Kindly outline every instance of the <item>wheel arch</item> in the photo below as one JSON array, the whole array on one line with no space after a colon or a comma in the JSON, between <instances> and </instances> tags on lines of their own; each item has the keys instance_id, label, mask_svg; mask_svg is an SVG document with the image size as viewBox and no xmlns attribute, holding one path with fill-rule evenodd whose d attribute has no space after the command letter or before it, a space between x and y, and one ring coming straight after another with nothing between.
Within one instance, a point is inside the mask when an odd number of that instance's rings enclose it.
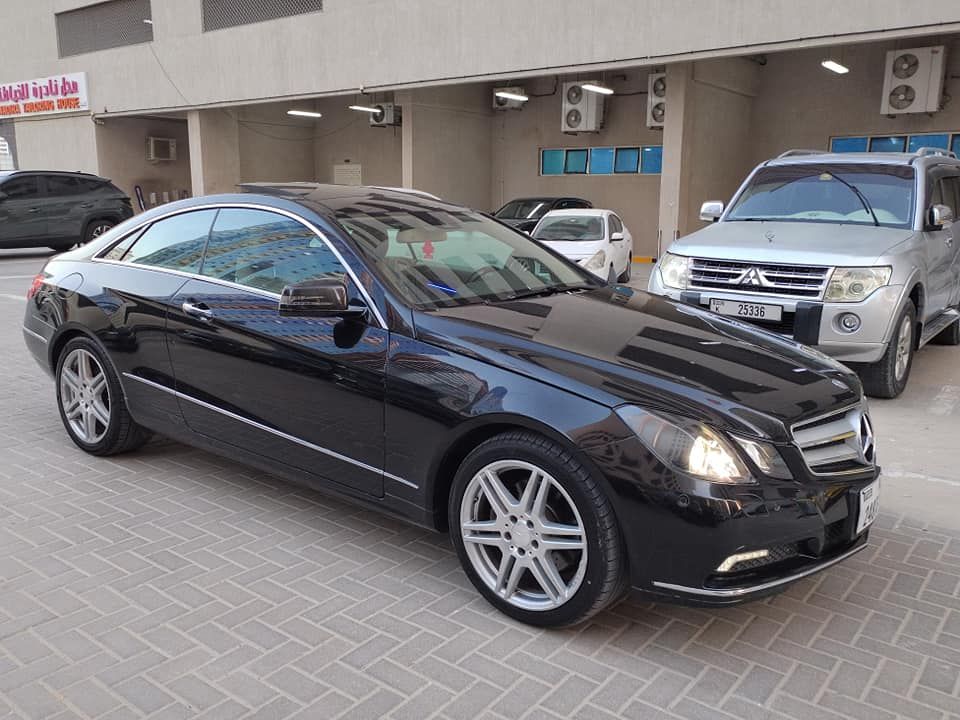
<instances>
[{"instance_id":1,"label":"wheel arch","mask_svg":"<svg viewBox=\"0 0 960 720\"><path fill-rule=\"evenodd\" d=\"M90 226L99 221L107 221L112 223L115 225L120 223L123 219L118 215L110 211L103 211L90 216L85 220L81 234L81 240L85 239Z\"/></svg>"},{"instance_id":2,"label":"wheel arch","mask_svg":"<svg viewBox=\"0 0 960 720\"><path fill-rule=\"evenodd\" d=\"M924 311L926 300L926 294L925 289L921 282L917 280L911 284L911 289L905 298L913 301L916 311L916 320L913 344L915 350L920 348L920 340L922 335Z\"/></svg>"}]
</instances>

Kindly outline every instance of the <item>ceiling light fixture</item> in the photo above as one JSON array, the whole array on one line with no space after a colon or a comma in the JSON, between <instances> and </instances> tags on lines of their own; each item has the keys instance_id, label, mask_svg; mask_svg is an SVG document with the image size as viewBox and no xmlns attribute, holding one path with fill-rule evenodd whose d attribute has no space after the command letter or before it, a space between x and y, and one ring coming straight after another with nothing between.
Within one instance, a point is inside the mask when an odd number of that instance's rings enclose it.
<instances>
[{"instance_id":1,"label":"ceiling light fixture","mask_svg":"<svg viewBox=\"0 0 960 720\"><path fill-rule=\"evenodd\" d=\"M153 23L152 19L144 19L143 22L145 24L152 25Z\"/></svg>"},{"instance_id":2,"label":"ceiling light fixture","mask_svg":"<svg viewBox=\"0 0 960 720\"><path fill-rule=\"evenodd\" d=\"M838 74L845 74L849 72L849 68L831 59L826 59L821 62L822 67Z\"/></svg>"},{"instance_id":3,"label":"ceiling light fixture","mask_svg":"<svg viewBox=\"0 0 960 720\"><path fill-rule=\"evenodd\" d=\"M356 105L349 105L349 109L357 111L371 113L371 114L378 113L382 110L377 107L372 106Z\"/></svg>"},{"instance_id":4,"label":"ceiling light fixture","mask_svg":"<svg viewBox=\"0 0 960 720\"><path fill-rule=\"evenodd\" d=\"M605 95L610 95L614 94L614 90L608 87L591 83L586 83L581 85L582 89L586 91L597 93Z\"/></svg>"},{"instance_id":5,"label":"ceiling light fixture","mask_svg":"<svg viewBox=\"0 0 960 720\"><path fill-rule=\"evenodd\" d=\"M501 90L495 92L495 96L503 99L516 101L521 102L526 102L530 98L526 95Z\"/></svg>"},{"instance_id":6,"label":"ceiling light fixture","mask_svg":"<svg viewBox=\"0 0 960 720\"><path fill-rule=\"evenodd\" d=\"M309 111L299 110L288 110L286 114L293 116L314 118L318 118L323 117L321 113Z\"/></svg>"}]
</instances>

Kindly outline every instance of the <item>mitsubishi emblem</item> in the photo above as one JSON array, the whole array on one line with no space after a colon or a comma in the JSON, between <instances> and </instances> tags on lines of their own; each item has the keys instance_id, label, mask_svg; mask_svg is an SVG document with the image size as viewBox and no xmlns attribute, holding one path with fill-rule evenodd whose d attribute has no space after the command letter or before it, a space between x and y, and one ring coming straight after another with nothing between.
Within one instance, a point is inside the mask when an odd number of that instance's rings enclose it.
<instances>
[{"instance_id":1,"label":"mitsubishi emblem","mask_svg":"<svg viewBox=\"0 0 960 720\"><path fill-rule=\"evenodd\" d=\"M760 286L762 283L758 269L754 267L746 271L744 275L741 278L739 284L743 285Z\"/></svg>"}]
</instances>

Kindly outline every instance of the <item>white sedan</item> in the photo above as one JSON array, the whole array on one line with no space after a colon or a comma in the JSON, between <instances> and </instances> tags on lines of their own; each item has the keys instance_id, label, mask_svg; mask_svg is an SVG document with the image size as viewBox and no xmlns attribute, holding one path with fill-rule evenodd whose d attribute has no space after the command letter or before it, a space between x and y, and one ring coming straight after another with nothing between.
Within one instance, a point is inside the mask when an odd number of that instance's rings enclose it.
<instances>
[{"instance_id":1,"label":"white sedan","mask_svg":"<svg viewBox=\"0 0 960 720\"><path fill-rule=\"evenodd\" d=\"M602 209L570 209L550 211L541 218L531 234L534 238L600 277L611 282L626 282L630 279L632 263L632 236L617 214L610 210Z\"/></svg>"}]
</instances>

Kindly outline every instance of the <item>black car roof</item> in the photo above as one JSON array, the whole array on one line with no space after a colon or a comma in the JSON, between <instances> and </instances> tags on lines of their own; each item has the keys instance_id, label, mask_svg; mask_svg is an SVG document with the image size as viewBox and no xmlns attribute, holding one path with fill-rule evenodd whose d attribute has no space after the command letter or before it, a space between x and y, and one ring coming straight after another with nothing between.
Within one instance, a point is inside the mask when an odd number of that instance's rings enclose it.
<instances>
[{"instance_id":1,"label":"black car roof","mask_svg":"<svg viewBox=\"0 0 960 720\"><path fill-rule=\"evenodd\" d=\"M101 180L109 183L109 179L98 175L82 171L43 170L41 169L31 169L29 170L20 170L0 171L0 179L11 177L15 175L43 174L46 175L56 175L77 176Z\"/></svg>"},{"instance_id":2,"label":"black car roof","mask_svg":"<svg viewBox=\"0 0 960 720\"><path fill-rule=\"evenodd\" d=\"M361 211L377 210L381 211L440 210L464 210L464 207L416 192L372 186L355 186L302 182L289 183L244 183L240 185L246 192L282 198L304 205L324 214L330 214L350 209Z\"/></svg>"}]
</instances>

